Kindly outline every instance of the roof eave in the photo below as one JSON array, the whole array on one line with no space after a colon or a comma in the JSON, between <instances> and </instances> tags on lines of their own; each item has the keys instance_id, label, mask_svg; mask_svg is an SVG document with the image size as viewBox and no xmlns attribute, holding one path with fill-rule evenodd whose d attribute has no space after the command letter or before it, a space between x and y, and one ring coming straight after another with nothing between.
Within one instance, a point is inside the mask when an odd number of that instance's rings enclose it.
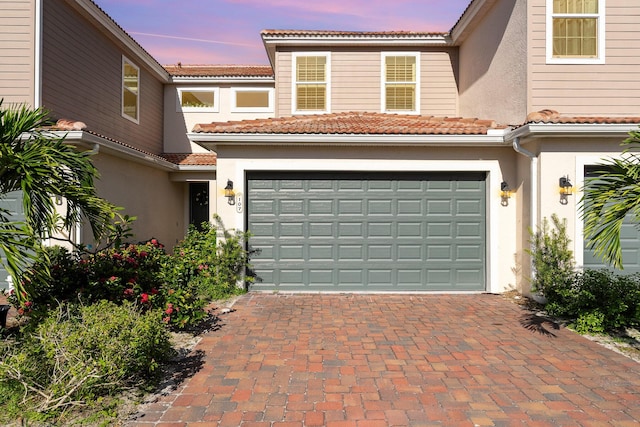
<instances>
[{"instance_id":1,"label":"roof eave","mask_svg":"<svg viewBox=\"0 0 640 427\"><path fill-rule=\"evenodd\" d=\"M351 146L467 146L471 147L484 146L505 146L504 131L493 131L488 134L449 134L445 135L429 134L413 134L409 135L387 134L274 134L218 133L214 134L202 133L188 133L187 135L190 141L210 150L215 150L215 146L224 145L246 146L259 145L307 145L324 146L328 145Z\"/></svg>"},{"instance_id":2,"label":"roof eave","mask_svg":"<svg viewBox=\"0 0 640 427\"><path fill-rule=\"evenodd\" d=\"M511 141L517 137L521 138L538 137L579 137L583 138L588 137L612 137L625 138L630 131L637 130L639 124L599 123L576 124L554 123L530 123L513 130L506 135L506 140Z\"/></svg>"},{"instance_id":3,"label":"roof eave","mask_svg":"<svg viewBox=\"0 0 640 427\"><path fill-rule=\"evenodd\" d=\"M105 153L139 163L167 171L175 171L179 170L178 165L162 159L119 144L115 142L97 135L79 130L81 131L49 131L47 132L59 138L64 138L65 143L81 146L88 149L95 149L97 154L99 152Z\"/></svg>"},{"instance_id":4,"label":"roof eave","mask_svg":"<svg viewBox=\"0 0 640 427\"><path fill-rule=\"evenodd\" d=\"M471 0L471 2L453 27L450 32L452 43L457 44L462 43L471 31L475 28L478 23L491 7L495 4L497 0Z\"/></svg>"},{"instance_id":5,"label":"roof eave","mask_svg":"<svg viewBox=\"0 0 640 427\"><path fill-rule=\"evenodd\" d=\"M188 84L195 83L199 83L216 84L220 83L245 84L245 83L252 84L270 84L275 83L275 78L272 76L259 77L255 76L247 77L240 77L236 76L230 77L195 76L194 76L181 76L177 77L171 77L171 83L181 84L188 83Z\"/></svg>"}]
</instances>

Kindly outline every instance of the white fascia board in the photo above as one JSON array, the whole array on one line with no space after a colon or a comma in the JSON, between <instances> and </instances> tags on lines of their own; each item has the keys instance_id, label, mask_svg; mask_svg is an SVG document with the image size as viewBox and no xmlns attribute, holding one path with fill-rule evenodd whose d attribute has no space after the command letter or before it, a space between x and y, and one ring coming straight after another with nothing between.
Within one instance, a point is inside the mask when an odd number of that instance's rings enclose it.
<instances>
[{"instance_id":1,"label":"white fascia board","mask_svg":"<svg viewBox=\"0 0 640 427\"><path fill-rule=\"evenodd\" d=\"M287 36L268 38L263 38L264 43L267 47L271 45L276 46L352 46L356 45L375 46L450 46L452 42L450 37L445 35L433 35L426 37L422 36L418 37L409 37L401 36L385 38L377 38L362 36L317 36L313 37L295 36Z\"/></svg>"},{"instance_id":2,"label":"white fascia board","mask_svg":"<svg viewBox=\"0 0 640 427\"><path fill-rule=\"evenodd\" d=\"M271 77L248 77L244 78L234 77L229 78L209 77L199 77L196 76L192 77L171 77L171 83L180 84L188 83L189 84L199 83L208 84L226 84L230 83L235 84L275 84L275 78Z\"/></svg>"},{"instance_id":3,"label":"white fascia board","mask_svg":"<svg viewBox=\"0 0 640 427\"><path fill-rule=\"evenodd\" d=\"M591 136L598 137L608 136L613 137L625 137L631 131L639 129L638 124L563 124L541 123L531 123L516 129L506 135L505 139L510 141L518 137L524 138L531 137L580 137L582 138Z\"/></svg>"},{"instance_id":4,"label":"white fascia board","mask_svg":"<svg viewBox=\"0 0 640 427\"><path fill-rule=\"evenodd\" d=\"M464 40L464 36L467 30L472 30L479 20L483 17L486 12L485 6L490 6L494 4L496 0L477 0L471 2L458 21L450 31L452 42L457 44Z\"/></svg>"},{"instance_id":5,"label":"white fascia board","mask_svg":"<svg viewBox=\"0 0 640 427\"><path fill-rule=\"evenodd\" d=\"M168 171L178 171L178 166L168 161L144 153L117 143L108 139L82 131L52 131L51 134L64 139L65 143L90 147L97 145L99 152L103 152L118 157L144 164L149 166Z\"/></svg>"},{"instance_id":6,"label":"white fascia board","mask_svg":"<svg viewBox=\"0 0 640 427\"><path fill-rule=\"evenodd\" d=\"M217 170L217 166L215 165L177 165L180 172L208 172L215 171Z\"/></svg>"},{"instance_id":7,"label":"white fascia board","mask_svg":"<svg viewBox=\"0 0 640 427\"><path fill-rule=\"evenodd\" d=\"M440 146L447 147L474 146L505 146L505 140L503 134L493 136L489 135L349 135L327 134L217 134L187 133L189 140L210 150L217 145L316 145L367 146Z\"/></svg>"},{"instance_id":8,"label":"white fascia board","mask_svg":"<svg viewBox=\"0 0 640 427\"><path fill-rule=\"evenodd\" d=\"M147 52L135 41L104 12L99 9L92 0L73 0L74 3L87 15L93 19L117 40L132 52L145 63L147 67L154 71L164 82L169 82L169 75L167 71Z\"/></svg>"}]
</instances>

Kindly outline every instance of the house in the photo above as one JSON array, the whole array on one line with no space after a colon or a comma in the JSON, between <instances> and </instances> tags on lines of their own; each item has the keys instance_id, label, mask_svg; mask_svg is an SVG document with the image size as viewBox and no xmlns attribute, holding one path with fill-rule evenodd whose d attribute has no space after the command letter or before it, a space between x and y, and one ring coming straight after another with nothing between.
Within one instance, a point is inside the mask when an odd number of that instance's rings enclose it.
<instances>
[{"instance_id":1,"label":"house","mask_svg":"<svg viewBox=\"0 0 640 427\"><path fill-rule=\"evenodd\" d=\"M162 67L90 0L14 1L25 13L2 19L32 30L10 32L16 39L0 50L0 93L13 102L30 102L47 107L58 117L88 124L85 129L68 131L69 142L94 151L101 175L98 192L140 218L135 231L141 238L153 235L171 244L181 238L189 222L218 213L227 227L251 231L250 247L259 251L252 261L258 278L253 290L414 292L429 291L499 292L513 288L528 291L529 262L526 252L530 231L552 214L567 219L577 265L600 265L584 244L579 208L583 178L601 158L621 155L620 142L640 124L640 79L635 71L640 53L640 33L634 29L640 6L635 0L472 0L449 33L393 31L382 32L267 30L260 33L270 61L269 67L195 66L178 64ZM640 238L633 227L625 231L625 271L640 271ZM9 48L20 45L20 59Z\"/></svg>"}]
</instances>

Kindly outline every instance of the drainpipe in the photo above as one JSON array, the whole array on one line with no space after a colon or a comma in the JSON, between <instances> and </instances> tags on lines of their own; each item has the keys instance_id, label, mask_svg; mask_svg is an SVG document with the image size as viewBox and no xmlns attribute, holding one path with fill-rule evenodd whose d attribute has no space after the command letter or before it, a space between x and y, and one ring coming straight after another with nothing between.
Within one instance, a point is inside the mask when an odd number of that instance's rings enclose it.
<instances>
[{"instance_id":1,"label":"drainpipe","mask_svg":"<svg viewBox=\"0 0 640 427\"><path fill-rule=\"evenodd\" d=\"M537 229L537 216L538 192L537 188L538 186L538 157L531 152L523 148L520 144L520 137L515 137L512 144L515 151L529 158L531 163L530 164L530 229L535 233ZM535 274L533 267L533 260L531 260L531 277L533 278Z\"/></svg>"}]
</instances>

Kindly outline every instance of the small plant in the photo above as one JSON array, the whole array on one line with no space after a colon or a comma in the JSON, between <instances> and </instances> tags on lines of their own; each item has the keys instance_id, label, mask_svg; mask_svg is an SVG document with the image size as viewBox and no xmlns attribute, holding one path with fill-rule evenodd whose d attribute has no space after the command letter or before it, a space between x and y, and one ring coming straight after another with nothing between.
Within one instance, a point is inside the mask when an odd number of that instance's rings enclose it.
<instances>
[{"instance_id":1,"label":"small plant","mask_svg":"<svg viewBox=\"0 0 640 427\"><path fill-rule=\"evenodd\" d=\"M573 282L574 268L573 253L569 248L570 239L568 238L567 231L566 219L561 220L554 214L551 218L551 226L547 218L544 218L541 227L535 233L530 229L530 237L531 249L526 250L532 257L533 276L531 282L531 291L540 293L549 298L558 286L563 287Z\"/></svg>"}]
</instances>

